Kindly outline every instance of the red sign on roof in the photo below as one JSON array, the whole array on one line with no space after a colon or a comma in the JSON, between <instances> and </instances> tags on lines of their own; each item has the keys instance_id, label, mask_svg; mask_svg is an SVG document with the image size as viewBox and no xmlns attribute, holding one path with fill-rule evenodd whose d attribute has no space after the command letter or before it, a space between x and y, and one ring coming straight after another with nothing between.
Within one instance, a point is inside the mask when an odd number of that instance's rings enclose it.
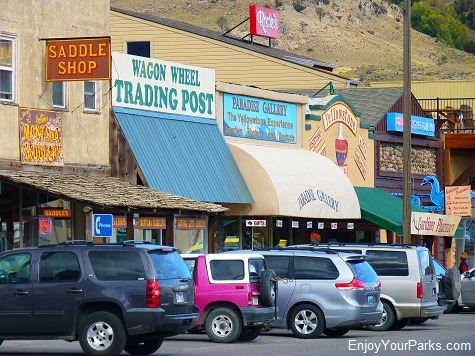
<instances>
[{"instance_id":1,"label":"red sign on roof","mask_svg":"<svg viewBox=\"0 0 475 356\"><path fill-rule=\"evenodd\" d=\"M249 6L250 26L250 35L256 35L271 38L279 38L278 21L278 11L275 9L271 9L255 5Z\"/></svg>"}]
</instances>

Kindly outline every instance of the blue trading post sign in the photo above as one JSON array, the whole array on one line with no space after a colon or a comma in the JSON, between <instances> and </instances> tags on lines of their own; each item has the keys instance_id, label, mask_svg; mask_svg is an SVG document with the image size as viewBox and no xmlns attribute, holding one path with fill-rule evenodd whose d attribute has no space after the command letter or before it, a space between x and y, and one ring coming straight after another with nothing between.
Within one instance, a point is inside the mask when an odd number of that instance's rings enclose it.
<instances>
[{"instance_id":1,"label":"blue trading post sign","mask_svg":"<svg viewBox=\"0 0 475 356\"><path fill-rule=\"evenodd\" d=\"M112 237L113 229L113 215L111 214L93 214L93 236L96 237Z\"/></svg>"}]
</instances>

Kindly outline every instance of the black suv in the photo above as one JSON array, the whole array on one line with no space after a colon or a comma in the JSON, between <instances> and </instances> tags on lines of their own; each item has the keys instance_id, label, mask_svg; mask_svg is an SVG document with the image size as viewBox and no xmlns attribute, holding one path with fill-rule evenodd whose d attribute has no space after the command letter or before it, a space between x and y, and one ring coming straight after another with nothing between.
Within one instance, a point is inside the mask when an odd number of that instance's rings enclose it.
<instances>
[{"instance_id":1,"label":"black suv","mask_svg":"<svg viewBox=\"0 0 475 356\"><path fill-rule=\"evenodd\" d=\"M78 341L86 355L118 355L124 350L130 354L150 355L160 348L164 337L184 333L197 322L199 311L194 305L194 286L190 272L185 263L174 247L163 246L142 242L128 241L116 244L97 244L86 241L74 241L66 243L11 250L0 254L0 343L7 339L63 339L67 341Z\"/></svg>"}]
</instances>

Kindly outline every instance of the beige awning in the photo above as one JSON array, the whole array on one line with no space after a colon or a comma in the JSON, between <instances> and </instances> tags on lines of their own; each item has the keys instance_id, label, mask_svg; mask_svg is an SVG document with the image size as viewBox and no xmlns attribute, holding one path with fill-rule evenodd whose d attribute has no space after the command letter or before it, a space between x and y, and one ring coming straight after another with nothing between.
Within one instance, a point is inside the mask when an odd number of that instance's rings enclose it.
<instances>
[{"instance_id":1,"label":"beige awning","mask_svg":"<svg viewBox=\"0 0 475 356\"><path fill-rule=\"evenodd\" d=\"M358 199L354 189L349 179L337 165L322 155L305 149L293 147L272 147L228 142L229 147L249 189L255 201L254 205L229 205L230 209L225 215L246 215L283 216L334 219L359 219L361 215Z\"/></svg>"},{"instance_id":2,"label":"beige awning","mask_svg":"<svg viewBox=\"0 0 475 356\"><path fill-rule=\"evenodd\" d=\"M197 201L174 195L142 186L132 184L113 177L103 176L82 176L26 171L20 171L0 170L0 179L34 188L66 199L70 199L106 207L148 208L153 209L176 209L207 212L223 212L227 209L221 205Z\"/></svg>"}]
</instances>

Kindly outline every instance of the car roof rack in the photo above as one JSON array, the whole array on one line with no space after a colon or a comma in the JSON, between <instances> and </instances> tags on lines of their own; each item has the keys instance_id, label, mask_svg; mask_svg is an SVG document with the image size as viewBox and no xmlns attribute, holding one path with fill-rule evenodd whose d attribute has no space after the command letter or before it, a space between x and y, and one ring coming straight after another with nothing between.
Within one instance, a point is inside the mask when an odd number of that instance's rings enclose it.
<instances>
[{"instance_id":1,"label":"car roof rack","mask_svg":"<svg viewBox=\"0 0 475 356\"><path fill-rule=\"evenodd\" d=\"M320 246L324 248L327 247L336 247L353 246L357 247L358 246L381 247L399 247L404 248L423 247L415 244L395 243L385 243L363 242L327 242L329 243L308 244L308 246L316 246L314 247ZM304 245L299 245L302 246L306 246ZM298 245L293 245L296 246Z\"/></svg>"},{"instance_id":2,"label":"car roof rack","mask_svg":"<svg viewBox=\"0 0 475 356\"><path fill-rule=\"evenodd\" d=\"M280 246L265 248L254 249L254 251L304 251L317 252L329 254L338 254L338 252L334 250L328 248L309 245L307 246L301 245L303 246L299 246L293 245L295 246Z\"/></svg>"},{"instance_id":3,"label":"car roof rack","mask_svg":"<svg viewBox=\"0 0 475 356\"><path fill-rule=\"evenodd\" d=\"M68 241L61 242L57 244L51 244L39 245L38 248L56 247L73 246L91 246L96 244L93 241L89 240L66 240Z\"/></svg>"}]
</instances>

